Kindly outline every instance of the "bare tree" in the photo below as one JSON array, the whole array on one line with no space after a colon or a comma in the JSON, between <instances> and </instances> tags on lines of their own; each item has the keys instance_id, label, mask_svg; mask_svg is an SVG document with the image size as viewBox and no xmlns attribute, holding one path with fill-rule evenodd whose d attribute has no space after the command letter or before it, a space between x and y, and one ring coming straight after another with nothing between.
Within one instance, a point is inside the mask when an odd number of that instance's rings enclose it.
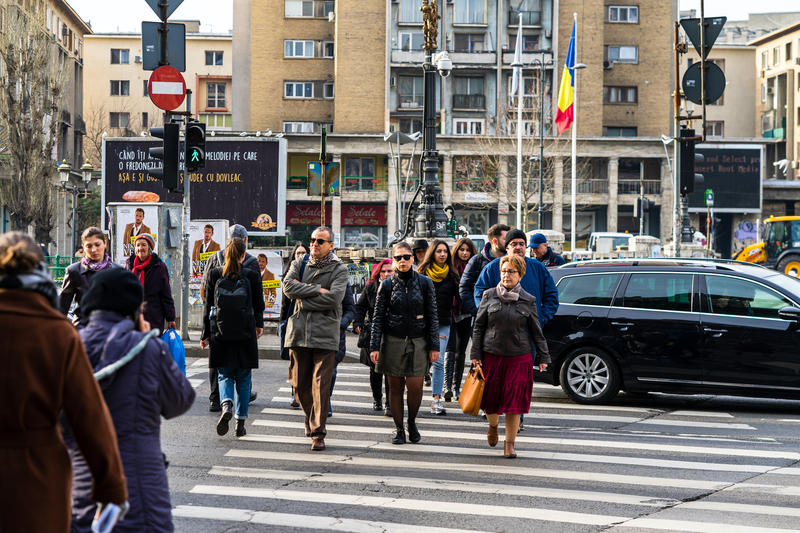
<instances>
[{"instance_id":1,"label":"bare tree","mask_svg":"<svg viewBox=\"0 0 800 533\"><path fill-rule=\"evenodd\" d=\"M110 110L103 104L97 104L90 102L85 106L86 128L86 134L84 138L84 158L89 160L97 169L101 168L102 162L102 146L105 136L120 137L126 137L137 136L145 129L139 114L133 114L129 98L124 98L117 102L114 109ZM127 123L120 125L116 125L112 127L110 118L111 112L118 113L121 121L123 116L127 117Z\"/></svg>"},{"instance_id":2,"label":"bare tree","mask_svg":"<svg viewBox=\"0 0 800 533\"><path fill-rule=\"evenodd\" d=\"M60 53L58 44L45 28L44 12L30 13L10 4L6 9L5 29L0 34L0 123L5 129L7 141L0 143L7 156L5 160L9 176L0 183L2 198L9 211L13 228L23 230L35 222L36 239L40 242L50 242L50 233L54 226L55 200L53 179L55 172L54 155L68 74L67 55Z\"/></svg>"}]
</instances>

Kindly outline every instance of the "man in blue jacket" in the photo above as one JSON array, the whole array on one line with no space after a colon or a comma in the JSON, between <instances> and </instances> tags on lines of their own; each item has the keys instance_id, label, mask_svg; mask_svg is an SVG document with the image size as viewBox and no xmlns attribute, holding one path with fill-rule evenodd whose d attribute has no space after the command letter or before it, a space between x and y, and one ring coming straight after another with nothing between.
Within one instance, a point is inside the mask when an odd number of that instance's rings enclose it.
<instances>
[{"instance_id":1,"label":"man in blue jacket","mask_svg":"<svg viewBox=\"0 0 800 533\"><path fill-rule=\"evenodd\" d=\"M511 228L504 224L495 224L489 228L487 236L488 241L484 247L484 249L472 257L468 262L461 277L459 287L459 295L462 302L462 308L465 313L470 313L474 317L477 313L478 307L474 302L474 295L475 285L482 270L488 264L494 259L500 258L506 254L505 239L507 233Z\"/></svg>"}]
</instances>

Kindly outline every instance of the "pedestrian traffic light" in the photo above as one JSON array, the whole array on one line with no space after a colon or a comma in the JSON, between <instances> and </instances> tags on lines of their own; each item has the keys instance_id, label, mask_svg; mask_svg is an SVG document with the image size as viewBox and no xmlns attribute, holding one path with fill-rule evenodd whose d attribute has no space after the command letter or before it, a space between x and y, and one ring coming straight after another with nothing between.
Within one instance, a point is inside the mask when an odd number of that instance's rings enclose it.
<instances>
[{"instance_id":1,"label":"pedestrian traffic light","mask_svg":"<svg viewBox=\"0 0 800 533\"><path fill-rule=\"evenodd\" d=\"M180 127L178 123L168 122L162 127L154 127L149 129L150 136L163 139L162 146L149 148L149 154L151 158L162 160L162 168L149 170L147 174L163 181L164 187L171 192L177 189L179 185L178 165L179 159L179 133Z\"/></svg>"},{"instance_id":2,"label":"pedestrian traffic light","mask_svg":"<svg viewBox=\"0 0 800 533\"><path fill-rule=\"evenodd\" d=\"M187 120L185 136L185 166L187 171L192 172L204 167L205 165L205 156L206 124L192 119Z\"/></svg>"},{"instance_id":3,"label":"pedestrian traffic light","mask_svg":"<svg viewBox=\"0 0 800 533\"><path fill-rule=\"evenodd\" d=\"M703 174L695 173L695 164L704 162L704 155L695 153L695 147L696 141L688 139L695 137L695 132L693 129L681 128L680 147L679 189L681 195L693 193L695 186L703 185L704 179Z\"/></svg>"},{"instance_id":4,"label":"pedestrian traffic light","mask_svg":"<svg viewBox=\"0 0 800 533\"><path fill-rule=\"evenodd\" d=\"M646 198L637 197L634 204L634 218L642 218L643 214L649 211L654 207L655 203L654 201Z\"/></svg>"}]
</instances>

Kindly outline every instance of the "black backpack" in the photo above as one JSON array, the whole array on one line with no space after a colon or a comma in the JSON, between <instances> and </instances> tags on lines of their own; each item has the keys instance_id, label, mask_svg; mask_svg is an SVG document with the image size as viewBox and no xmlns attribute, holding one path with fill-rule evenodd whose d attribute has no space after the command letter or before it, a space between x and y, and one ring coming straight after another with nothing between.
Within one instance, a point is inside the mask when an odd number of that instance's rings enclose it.
<instances>
[{"instance_id":1,"label":"black backpack","mask_svg":"<svg viewBox=\"0 0 800 533\"><path fill-rule=\"evenodd\" d=\"M255 333L255 320L252 305L252 299L249 282L243 275L237 278L221 277L216 283L214 293L214 299L216 310L217 339L227 341L238 341L252 338Z\"/></svg>"}]
</instances>

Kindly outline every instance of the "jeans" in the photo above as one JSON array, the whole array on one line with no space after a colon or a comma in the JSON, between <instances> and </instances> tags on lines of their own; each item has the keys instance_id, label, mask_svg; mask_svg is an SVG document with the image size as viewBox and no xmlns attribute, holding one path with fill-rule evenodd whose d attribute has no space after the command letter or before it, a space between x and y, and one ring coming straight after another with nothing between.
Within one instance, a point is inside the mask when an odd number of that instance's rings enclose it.
<instances>
[{"instance_id":1,"label":"jeans","mask_svg":"<svg viewBox=\"0 0 800 533\"><path fill-rule=\"evenodd\" d=\"M439 329L439 351L440 355L436 362L432 364L433 368L432 377L432 394L435 396L441 396L444 382L444 355L448 343L450 332L450 325L442 325Z\"/></svg>"},{"instance_id":2,"label":"jeans","mask_svg":"<svg viewBox=\"0 0 800 533\"><path fill-rule=\"evenodd\" d=\"M236 419L246 419L248 414L249 400L250 395L252 371L248 368L241 368L217 367L220 398L220 403L227 401L231 401L235 407L234 411ZM235 402L234 399L234 389L235 391Z\"/></svg>"}]
</instances>

